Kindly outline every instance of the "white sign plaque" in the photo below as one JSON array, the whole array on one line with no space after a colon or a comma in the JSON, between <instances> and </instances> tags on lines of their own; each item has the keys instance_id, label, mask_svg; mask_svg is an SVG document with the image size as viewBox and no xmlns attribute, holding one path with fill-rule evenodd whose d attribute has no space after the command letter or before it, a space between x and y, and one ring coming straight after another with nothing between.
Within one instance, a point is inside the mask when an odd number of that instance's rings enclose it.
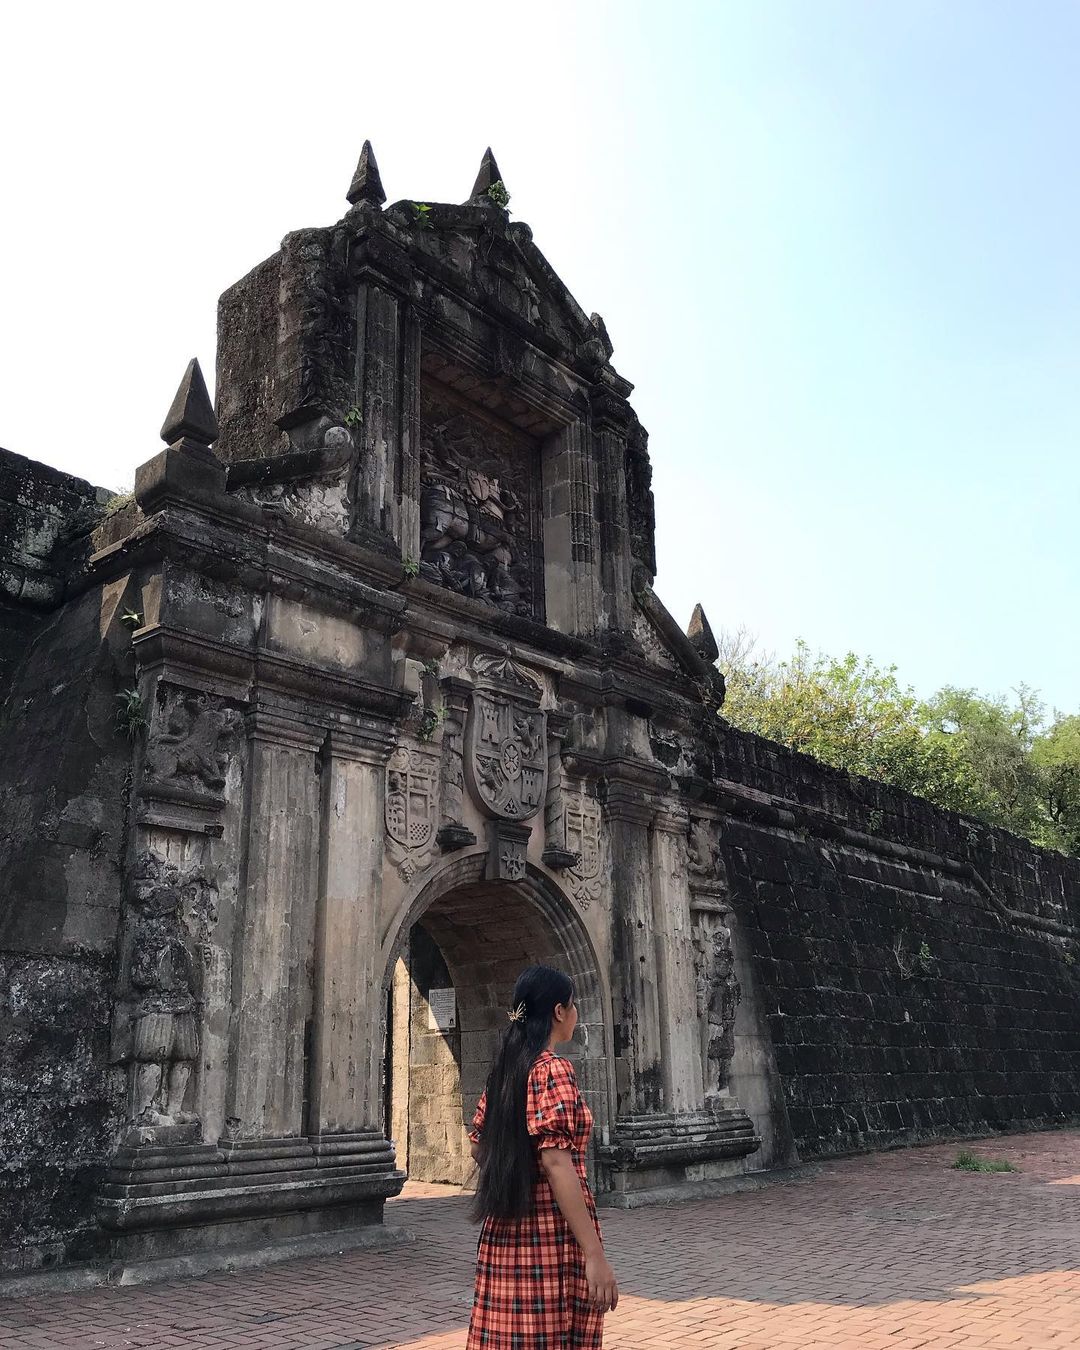
<instances>
[{"instance_id":1,"label":"white sign plaque","mask_svg":"<svg viewBox=\"0 0 1080 1350\"><path fill-rule=\"evenodd\" d=\"M456 996L454 988L431 988L428 994L429 1009L428 1014L428 1030L448 1031L456 1028Z\"/></svg>"}]
</instances>

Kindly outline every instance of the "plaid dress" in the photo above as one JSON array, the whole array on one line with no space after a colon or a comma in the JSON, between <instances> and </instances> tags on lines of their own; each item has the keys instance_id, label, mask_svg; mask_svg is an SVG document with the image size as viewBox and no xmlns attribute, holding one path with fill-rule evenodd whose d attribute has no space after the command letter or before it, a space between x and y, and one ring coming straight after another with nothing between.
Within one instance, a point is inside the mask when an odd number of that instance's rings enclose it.
<instances>
[{"instance_id":1,"label":"plaid dress","mask_svg":"<svg viewBox=\"0 0 1080 1350\"><path fill-rule=\"evenodd\" d=\"M603 1313L589 1304L583 1254L563 1216L543 1172L538 1167L531 1212L521 1220L484 1219L479 1239L474 1300L466 1350L602 1350ZM545 1049L530 1070L526 1100L528 1130L538 1148L568 1148L584 1193L587 1208L599 1234L600 1228L585 1169L585 1152L593 1118L578 1089L570 1062ZM477 1142L485 1119L486 1097L480 1099L469 1138Z\"/></svg>"}]
</instances>

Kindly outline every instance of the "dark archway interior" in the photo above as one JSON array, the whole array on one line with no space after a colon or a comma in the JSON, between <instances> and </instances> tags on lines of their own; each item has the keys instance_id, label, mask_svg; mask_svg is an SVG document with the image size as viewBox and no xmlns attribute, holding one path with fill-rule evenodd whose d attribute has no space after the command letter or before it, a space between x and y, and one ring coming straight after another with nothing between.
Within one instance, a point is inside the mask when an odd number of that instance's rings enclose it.
<instances>
[{"instance_id":1,"label":"dark archway interior","mask_svg":"<svg viewBox=\"0 0 1080 1350\"><path fill-rule=\"evenodd\" d=\"M566 1052L576 1061L579 1080L594 1112L598 1133L607 1123L607 1072L600 986L576 916L535 882L475 882L461 885L434 900L415 920L393 971L389 989L386 1082L389 1132L396 1142L399 1162L414 1180L465 1184L472 1169L465 1133L504 1029L514 983L521 969L533 963L555 964L574 979L579 1012L579 1032ZM448 991L453 990L454 1025L447 1025Z\"/></svg>"}]
</instances>

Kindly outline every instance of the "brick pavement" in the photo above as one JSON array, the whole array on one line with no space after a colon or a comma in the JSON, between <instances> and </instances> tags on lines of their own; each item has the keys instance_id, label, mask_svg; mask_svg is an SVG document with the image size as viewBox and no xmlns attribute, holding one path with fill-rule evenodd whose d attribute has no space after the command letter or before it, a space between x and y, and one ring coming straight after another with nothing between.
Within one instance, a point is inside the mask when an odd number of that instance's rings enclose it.
<instances>
[{"instance_id":1,"label":"brick pavement","mask_svg":"<svg viewBox=\"0 0 1080 1350\"><path fill-rule=\"evenodd\" d=\"M723 1350L918 1350L1051 1350L1080 1346L1080 1130L992 1139L975 1146L979 1154L1013 1161L1017 1174L968 1174L950 1170L956 1144L831 1162L807 1181L671 1207L603 1214L608 1245L623 1291L619 1309L608 1317L605 1350ZM462 1350L468 1314L475 1231L466 1224L462 1197L447 1187L415 1186L391 1206L390 1221L407 1225L421 1240L417 1247L292 1261L258 1271L210 1276L159 1286L113 1289L24 1300L0 1300L0 1347L161 1347L166 1350L288 1350Z\"/></svg>"}]
</instances>

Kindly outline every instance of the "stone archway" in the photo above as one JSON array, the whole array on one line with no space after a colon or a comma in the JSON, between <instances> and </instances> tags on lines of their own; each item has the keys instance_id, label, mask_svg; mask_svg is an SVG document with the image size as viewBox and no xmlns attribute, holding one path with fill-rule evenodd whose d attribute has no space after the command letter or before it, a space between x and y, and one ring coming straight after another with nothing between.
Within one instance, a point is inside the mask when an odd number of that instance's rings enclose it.
<instances>
[{"instance_id":1,"label":"stone archway","mask_svg":"<svg viewBox=\"0 0 1080 1350\"><path fill-rule=\"evenodd\" d=\"M608 994L590 939L572 904L545 874L530 866L520 882L483 880L485 853L479 852L457 858L427 883L402 910L386 944L384 984L388 1006L385 1086L388 1132L396 1141L400 1165L417 1179L463 1183L471 1169L464 1133L505 1026L513 984L521 968L537 962L560 967L573 979L579 1011L579 1031L569 1052L596 1119L595 1138L606 1138L609 1112ZM457 1007L453 1028L436 1027L431 989L452 988Z\"/></svg>"}]
</instances>

